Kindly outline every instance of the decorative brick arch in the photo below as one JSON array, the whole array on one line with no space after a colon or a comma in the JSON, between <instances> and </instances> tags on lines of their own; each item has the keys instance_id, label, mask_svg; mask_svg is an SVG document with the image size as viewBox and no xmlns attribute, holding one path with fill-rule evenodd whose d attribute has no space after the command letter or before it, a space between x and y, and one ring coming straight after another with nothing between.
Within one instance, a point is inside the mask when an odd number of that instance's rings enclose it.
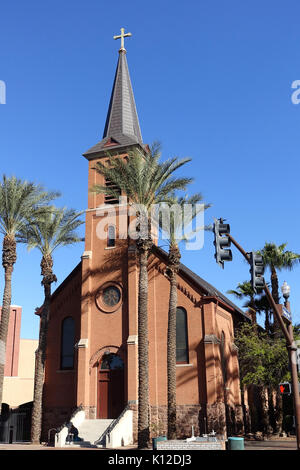
<instances>
[{"instance_id":1,"label":"decorative brick arch","mask_svg":"<svg viewBox=\"0 0 300 470\"><path fill-rule=\"evenodd\" d=\"M105 353L109 353L118 354L122 359L124 362L124 359L121 348L119 346L111 345L107 345L103 347L98 349L91 357L89 361L89 374L91 374L91 369L96 366L97 366L100 361L100 360Z\"/></svg>"}]
</instances>

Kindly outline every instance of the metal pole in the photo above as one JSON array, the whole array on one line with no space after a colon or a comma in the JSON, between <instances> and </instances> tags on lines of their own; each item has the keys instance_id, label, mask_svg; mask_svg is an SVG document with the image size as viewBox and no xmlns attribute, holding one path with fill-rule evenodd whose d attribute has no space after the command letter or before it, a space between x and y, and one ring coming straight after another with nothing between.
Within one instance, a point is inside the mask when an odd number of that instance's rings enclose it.
<instances>
[{"instance_id":1,"label":"metal pole","mask_svg":"<svg viewBox=\"0 0 300 470\"><path fill-rule=\"evenodd\" d=\"M248 262L250 261L249 255L248 254L229 233L226 235L236 247L238 249Z\"/></svg>"},{"instance_id":2,"label":"metal pole","mask_svg":"<svg viewBox=\"0 0 300 470\"><path fill-rule=\"evenodd\" d=\"M291 321L288 326L289 333L291 340L291 345L287 345L289 357L291 369L292 386L293 394L293 398L295 417L296 430L297 444L297 449L300 450L300 399L298 381L297 359L296 354L297 350L297 346L294 341L293 331L293 327ZM288 300L285 300L285 306L290 313L290 304Z\"/></svg>"}]
</instances>

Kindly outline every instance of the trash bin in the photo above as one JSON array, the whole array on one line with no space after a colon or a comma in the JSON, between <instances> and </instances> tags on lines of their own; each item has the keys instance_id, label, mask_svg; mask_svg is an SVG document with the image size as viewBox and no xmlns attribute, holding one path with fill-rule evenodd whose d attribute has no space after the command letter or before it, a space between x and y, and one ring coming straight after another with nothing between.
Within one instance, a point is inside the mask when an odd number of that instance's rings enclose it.
<instances>
[{"instance_id":1,"label":"trash bin","mask_svg":"<svg viewBox=\"0 0 300 470\"><path fill-rule=\"evenodd\" d=\"M165 436L158 436L160 437L152 438L152 440L153 450L157 450L157 442L162 441L166 441L167 439L167 437Z\"/></svg>"},{"instance_id":2,"label":"trash bin","mask_svg":"<svg viewBox=\"0 0 300 470\"><path fill-rule=\"evenodd\" d=\"M229 437L228 440L228 450L244 450L244 438L238 437Z\"/></svg>"}]
</instances>

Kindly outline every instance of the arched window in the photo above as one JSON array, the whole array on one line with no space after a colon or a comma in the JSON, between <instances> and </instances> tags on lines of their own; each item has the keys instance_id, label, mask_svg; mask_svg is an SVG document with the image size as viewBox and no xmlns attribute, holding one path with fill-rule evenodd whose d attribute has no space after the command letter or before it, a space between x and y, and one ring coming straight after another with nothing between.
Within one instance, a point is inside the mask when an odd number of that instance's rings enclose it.
<instances>
[{"instance_id":1,"label":"arched window","mask_svg":"<svg viewBox=\"0 0 300 470\"><path fill-rule=\"evenodd\" d=\"M109 227L108 225L107 238L107 247L114 247L115 245L116 233L115 226L111 225Z\"/></svg>"},{"instance_id":2,"label":"arched window","mask_svg":"<svg viewBox=\"0 0 300 470\"><path fill-rule=\"evenodd\" d=\"M116 354L112 353L108 353L110 354L104 354L102 359L101 366L101 370L117 370L124 369L124 363L121 357Z\"/></svg>"},{"instance_id":3,"label":"arched window","mask_svg":"<svg viewBox=\"0 0 300 470\"><path fill-rule=\"evenodd\" d=\"M188 344L187 320L187 313L185 309L179 306L176 311L176 363L189 363Z\"/></svg>"},{"instance_id":4,"label":"arched window","mask_svg":"<svg viewBox=\"0 0 300 470\"><path fill-rule=\"evenodd\" d=\"M61 337L61 369L74 369L74 354L75 332L75 325L74 321L72 317L68 317L63 320L62 324Z\"/></svg>"}]
</instances>

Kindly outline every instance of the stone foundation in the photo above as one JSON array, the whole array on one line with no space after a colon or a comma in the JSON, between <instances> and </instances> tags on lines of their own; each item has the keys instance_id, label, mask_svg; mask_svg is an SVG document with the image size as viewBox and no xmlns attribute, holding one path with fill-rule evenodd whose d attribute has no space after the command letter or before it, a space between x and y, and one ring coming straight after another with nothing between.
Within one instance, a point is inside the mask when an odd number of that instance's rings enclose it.
<instances>
[{"instance_id":1,"label":"stone foundation","mask_svg":"<svg viewBox=\"0 0 300 470\"><path fill-rule=\"evenodd\" d=\"M48 434L49 430L54 428L58 428L68 421L69 421L73 413L76 409L76 407L55 407L51 408L44 408L43 412L42 433L41 438L42 442L48 442ZM53 438L54 431L50 434Z\"/></svg>"},{"instance_id":2,"label":"stone foundation","mask_svg":"<svg viewBox=\"0 0 300 470\"><path fill-rule=\"evenodd\" d=\"M177 405L177 439L184 439L192 436L192 426L194 427L194 436L200 436L204 434L208 434L213 431L218 435L225 438L229 435L241 435L244 431L242 406L229 407L225 410L225 404L221 402L211 405L202 404L198 405ZM43 429L42 440L47 443L49 429L59 427L70 420L72 414L77 407L72 408L49 408L44 410L43 419ZM160 435L167 435L167 405L156 406L151 404L149 411L150 431L150 438ZM137 442L138 414L138 405L130 402L129 407L133 412L133 431L134 442ZM92 406L83 408L85 412L86 419L96 419L96 407Z\"/></svg>"},{"instance_id":3,"label":"stone foundation","mask_svg":"<svg viewBox=\"0 0 300 470\"><path fill-rule=\"evenodd\" d=\"M242 434L244 429L243 420L243 415L242 406L238 405L234 407L227 407L226 412L224 403L220 402L213 405L177 405L177 439L184 439L192 436L192 425L194 428L194 435L197 436L213 432L225 439L229 435L238 435ZM150 432L150 438L160 435L167 435L167 405L158 406L152 405L149 410ZM133 410L133 418L134 440L136 443L137 439L138 415L138 406L132 403L129 408Z\"/></svg>"}]
</instances>

